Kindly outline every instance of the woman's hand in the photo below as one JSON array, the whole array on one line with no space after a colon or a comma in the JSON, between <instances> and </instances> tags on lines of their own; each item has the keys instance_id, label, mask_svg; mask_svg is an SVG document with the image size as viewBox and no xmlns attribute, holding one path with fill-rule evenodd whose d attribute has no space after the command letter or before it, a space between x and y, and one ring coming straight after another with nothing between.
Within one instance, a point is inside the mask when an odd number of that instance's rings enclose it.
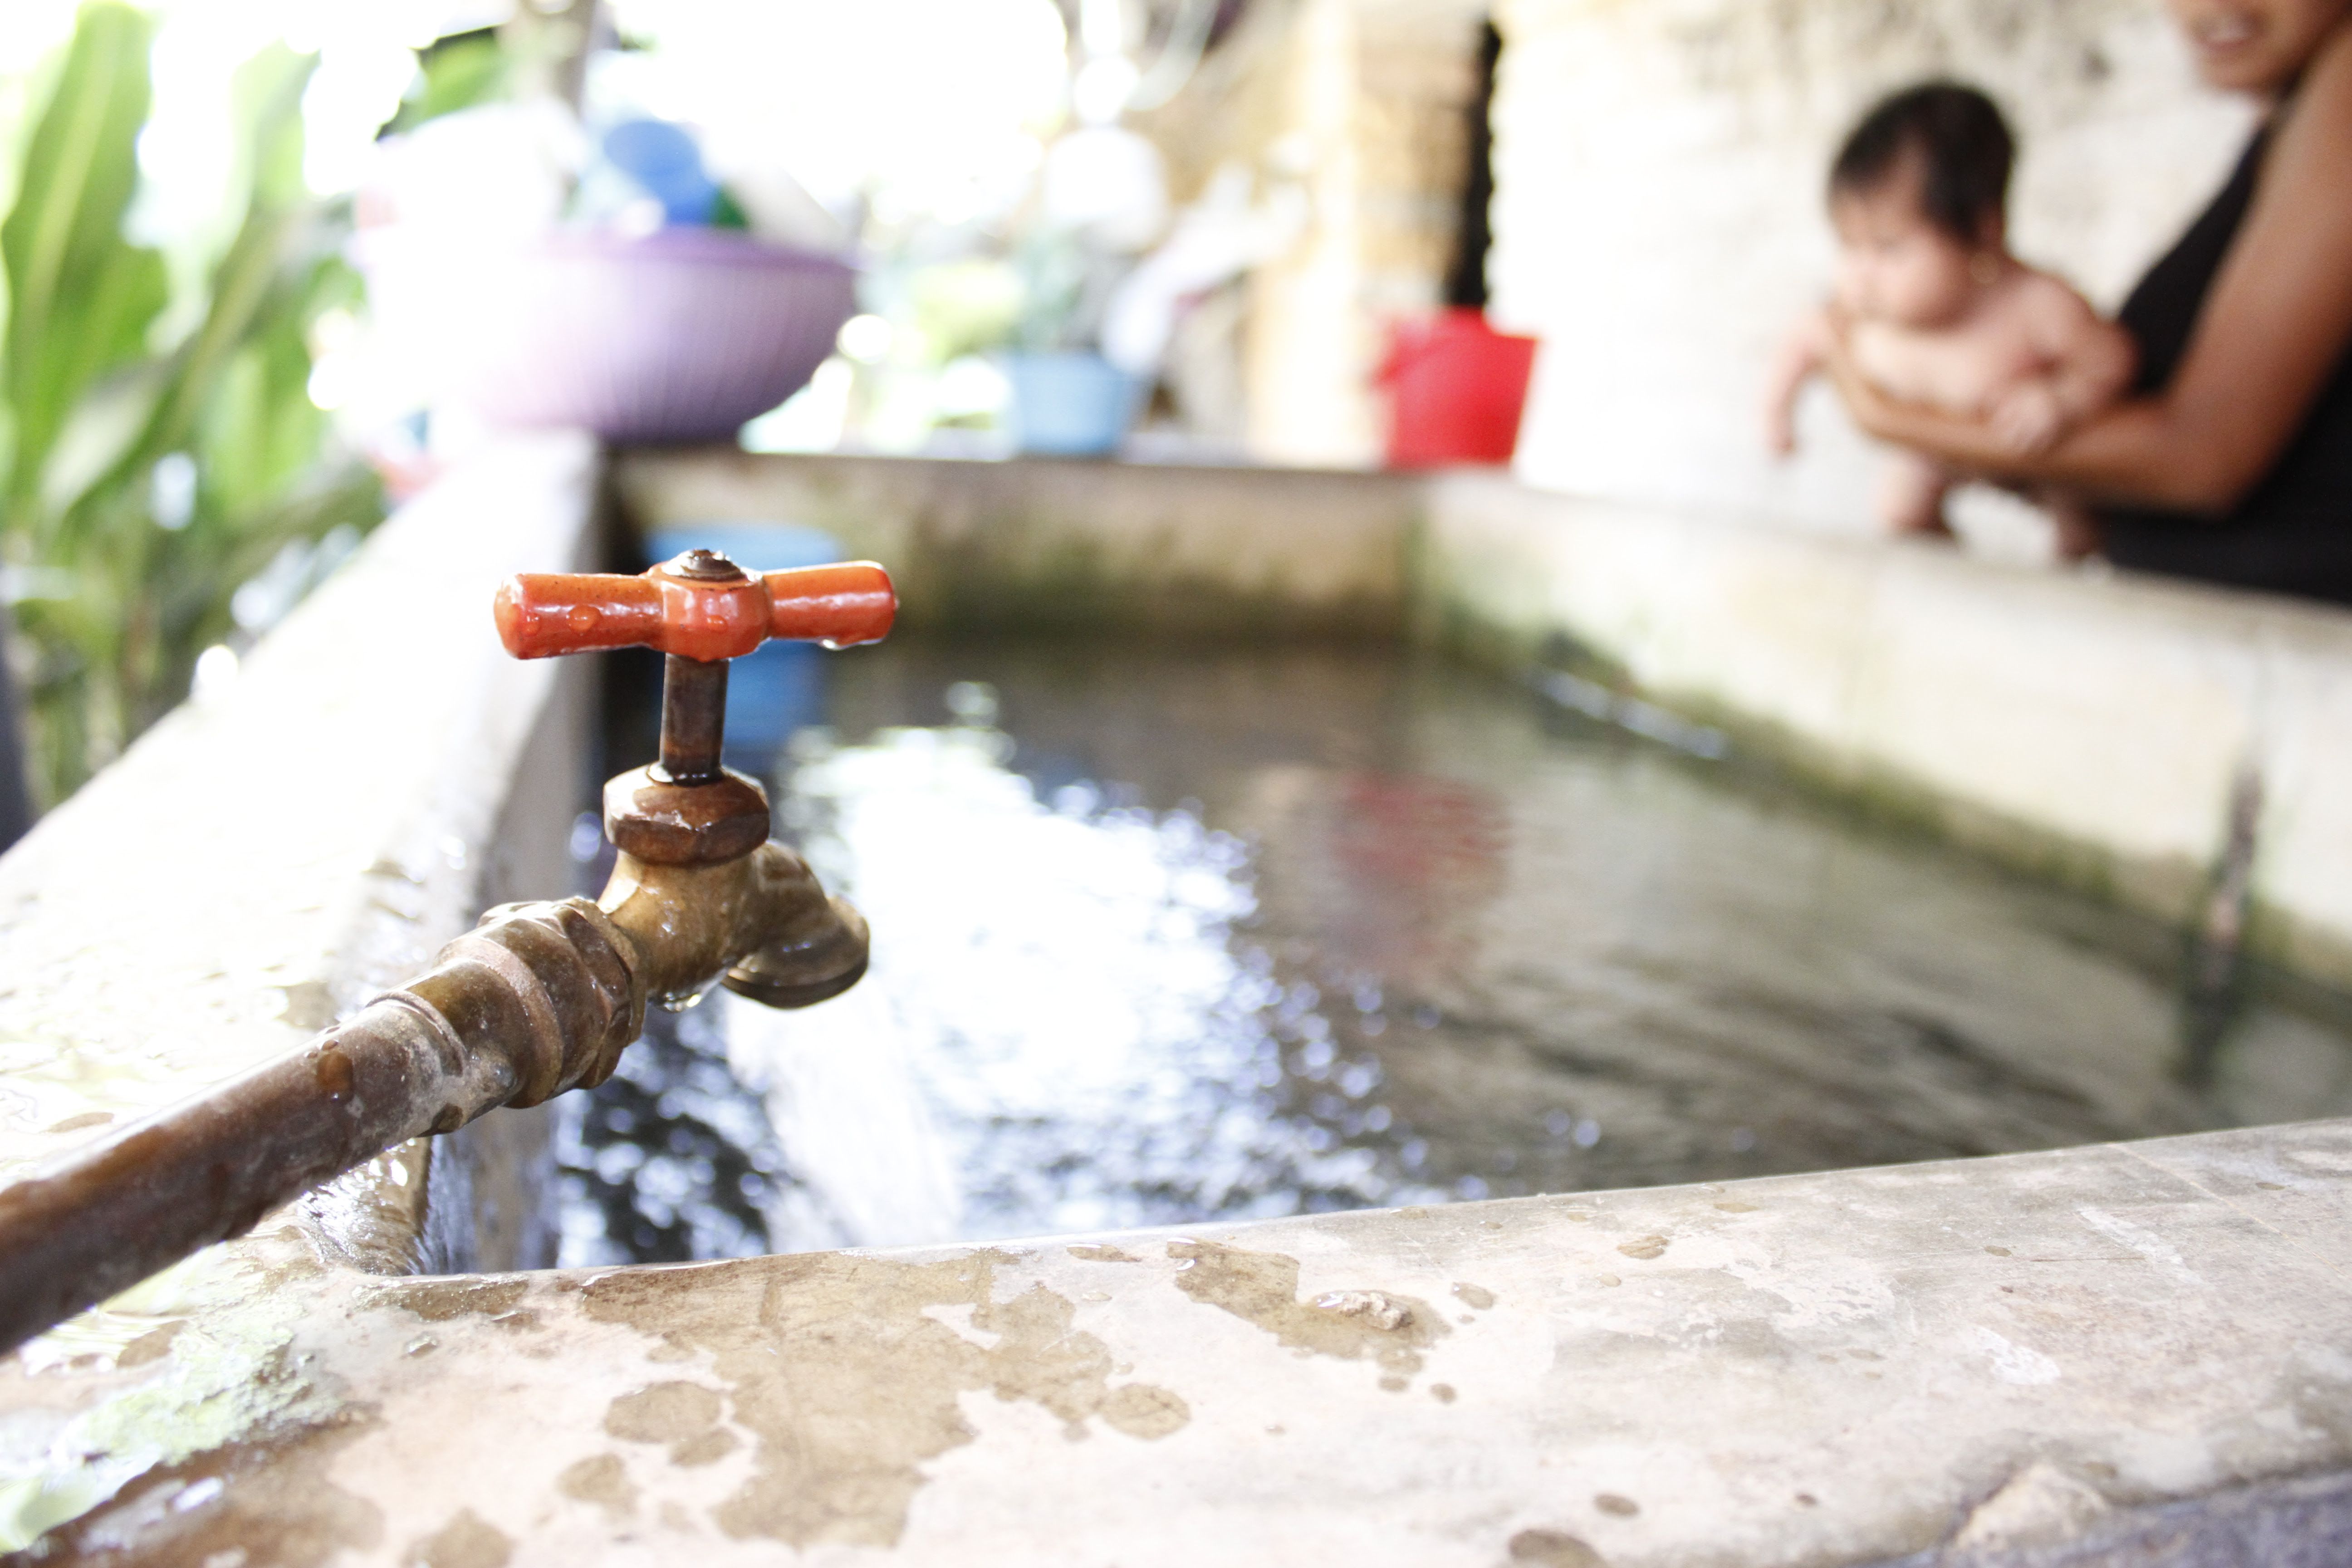
<instances>
[{"instance_id":1,"label":"woman's hand","mask_svg":"<svg viewBox=\"0 0 2352 1568\"><path fill-rule=\"evenodd\" d=\"M1998 478L2004 462L2015 456L1985 421L1952 416L1922 405L1902 403L1889 396L1862 372L1852 350L1852 319L1832 308L1822 353L1822 365L1856 426L1872 437L1919 452L1969 478L1990 472Z\"/></svg>"},{"instance_id":2,"label":"woman's hand","mask_svg":"<svg viewBox=\"0 0 2352 1568\"><path fill-rule=\"evenodd\" d=\"M2047 377L2035 377L2015 384L1994 401L1987 415L1995 436L2013 457L2029 457L2050 449L2063 432L2069 421L2060 395Z\"/></svg>"}]
</instances>

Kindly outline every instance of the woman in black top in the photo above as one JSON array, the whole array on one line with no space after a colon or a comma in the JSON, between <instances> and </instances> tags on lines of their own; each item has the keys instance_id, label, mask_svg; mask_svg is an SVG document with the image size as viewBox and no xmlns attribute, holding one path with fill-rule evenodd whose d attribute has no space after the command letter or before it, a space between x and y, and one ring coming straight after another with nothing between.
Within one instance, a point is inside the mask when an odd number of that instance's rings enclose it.
<instances>
[{"instance_id":1,"label":"woman in black top","mask_svg":"<svg viewBox=\"0 0 2352 1568\"><path fill-rule=\"evenodd\" d=\"M2001 483L2078 491L2099 510L2108 557L2126 566L2352 604L2352 0L2170 0L2208 83L2263 99L2270 111L2229 183L2169 254L2153 267L2119 314L2142 353L2135 395L2035 458L2006 454L1983 424L1886 400L1840 353L1831 367L1848 406L1865 431Z\"/></svg>"}]
</instances>

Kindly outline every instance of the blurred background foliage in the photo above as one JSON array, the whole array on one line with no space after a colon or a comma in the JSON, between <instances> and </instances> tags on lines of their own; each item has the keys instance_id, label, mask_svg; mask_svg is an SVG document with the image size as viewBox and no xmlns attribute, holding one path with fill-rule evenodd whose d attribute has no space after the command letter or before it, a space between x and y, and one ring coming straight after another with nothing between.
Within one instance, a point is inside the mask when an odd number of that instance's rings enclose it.
<instances>
[{"instance_id":1,"label":"blurred background foliage","mask_svg":"<svg viewBox=\"0 0 2352 1568\"><path fill-rule=\"evenodd\" d=\"M341 258L349 212L311 196L303 180L301 95L314 61L274 44L239 68L234 84L238 166L215 242L174 258L125 237L140 182L138 140L149 116L151 18L129 6L102 0L83 7L64 55L45 72L19 142L15 195L0 234L7 311L0 359L0 590L15 622L11 661L23 684L29 779L39 807L63 798L185 695L200 653L269 614L255 596L289 602L383 516L383 500L373 472L338 445L309 392L316 332L358 303L359 279Z\"/></svg>"}]
</instances>

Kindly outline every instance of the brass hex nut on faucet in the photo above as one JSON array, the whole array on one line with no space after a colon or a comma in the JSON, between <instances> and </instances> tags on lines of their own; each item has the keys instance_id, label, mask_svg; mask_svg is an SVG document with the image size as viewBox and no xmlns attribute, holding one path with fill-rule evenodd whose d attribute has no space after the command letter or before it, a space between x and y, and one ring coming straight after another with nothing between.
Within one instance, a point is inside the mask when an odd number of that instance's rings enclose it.
<instances>
[{"instance_id":1,"label":"brass hex nut on faucet","mask_svg":"<svg viewBox=\"0 0 2352 1568\"><path fill-rule=\"evenodd\" d=\"M656 775L658 763L618 774L606 783L602 801L605 834L617 849L649 863L666 865L710 865L739 858L757 848L770 836L771 817L768 798L758 783L734 769L722 769L716 780L686 785Z\"/></svg>"}]
</instances>

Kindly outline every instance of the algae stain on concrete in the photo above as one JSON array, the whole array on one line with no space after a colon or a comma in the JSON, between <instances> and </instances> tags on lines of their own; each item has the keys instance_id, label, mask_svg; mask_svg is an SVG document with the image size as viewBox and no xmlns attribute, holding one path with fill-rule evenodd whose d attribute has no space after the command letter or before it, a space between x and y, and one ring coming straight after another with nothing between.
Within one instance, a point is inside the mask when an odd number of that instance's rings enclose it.
<instances>
[{"instance_id":1,"label":"algae stain on concrete","mask_svg":"<svg viewBox=\"0 0 2352 1568\"><path fill-rule=\"evenodd\" d=\"M258 1233L229 1247L209 1248L149 1279L74 1325L86 1338L93 1319L112 1366L89 1373L91 1395L43 1447L0 1455L0 1552L26 1547L39 1536L40 1562L124 1555L134 1542L142 1560L173 1561L182 1541L245 1546L247 1568L307 1568L344 1546L373 1544L383 1525L375 1508L325 1480L325 1458L376 1418L370 1408L351 1404L332 1381L309 1373L290 1349L297 1327L320 1310L321 1270L291 1226ZM0 1383L35 1374L32 1345L0 1368ZM122 1377L122 1362L135 1344L146 1347ZM76 1375L70 1364L47 1375Z\"/></svg>"},{"instance_id":2,"label":"algae stain on concrete","mask_svg":"<svg viewBox=\"0 0 2352 1568\"><path fill-rule=\"evenodd\" d=\"M831 1253L750 1260L743 1264L618 1271L583 1286L584 1310L592 1320L629 1325L676 1348L709 1356L709 1376L722 1386L727 1415L756 1442L751 1477L713 1511L715 1522L730 1536L774 1538L799 1548L819 1542L890 1547L899 1539L928 1462L979 1436L962 1415L959 1396L985 1390L1001 1400L1034 1402L1062 1421L1066 1437L1087 1439L1097 1417L1106 1427L1139 1439L1159 1439L1184 1426L1191 1412L1180 1395L1139 1382L1112 1385L1113 1356L1100 1338L1073 1330L1072 1302L1035 1285L1003 1302L994 1299L1000 1268L1013 1260L992 1249L924 1264ZM606 1430L628 1441L670 1441L674 1464L699 1458L692 1447L719 1427L720 1392L696 1384L658 1384L614 1402ZM969 1308L971 1334L927 1310Z\"/></svg>"},{"instance_id":3,"label":"algae stain on concrete","mask_svg":"<svg viewBox=\"0 0 2352 1568\"><path fill-rule=\"evenodd\" d=\"M1381 1387L1400 1392L1423 1366L1423 1350L1451 1331L1434 1308L1417 1299L1383 1291L1350 1289L1327 1293L1308 1302L1298 1298L1298 1260L1286 1255L1249 1250L1214 1242L1179 1240L1167 1245L1167 1257L1178 1261L1177 1286L1185 1295L1250 1322L1303 1354L1321 1354L1345 1360L1371 1360L1382 1369Z\"/></svg>"},{"instance_id":4,"label":"algae stain on concrete","mask_svg":"<svg viewBox=\"0 0 2352 1568\"><path fill-rule=\"evenodd\" d=\"M382 1543L385 1521L379 1507L332 1484L329 1472L339 1452L378 1423L373 1411L356 1410L323 1422L285 1424L265 1436L226 1445L184 1463L156 1466L126 1485L104 1505L49 1532L25 1560L51 1563L142 1562L162 1563L235 1563L240 1568L320 1568L350 1551L365 1552Z\"/></svg>"}]
</instances>

